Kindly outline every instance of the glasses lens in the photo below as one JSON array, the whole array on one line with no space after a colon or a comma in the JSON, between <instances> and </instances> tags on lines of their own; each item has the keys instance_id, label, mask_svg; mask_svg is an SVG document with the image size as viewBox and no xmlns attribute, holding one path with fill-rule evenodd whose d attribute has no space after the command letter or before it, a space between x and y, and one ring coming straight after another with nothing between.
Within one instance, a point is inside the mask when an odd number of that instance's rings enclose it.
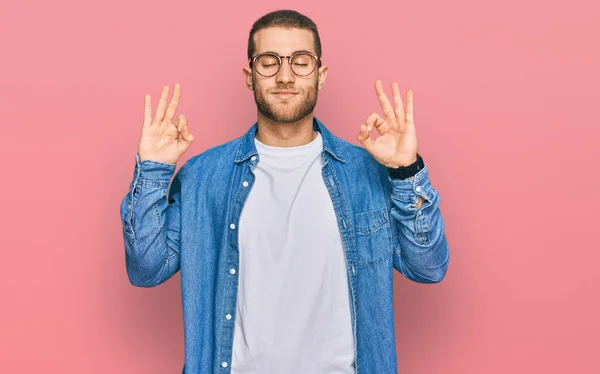
<instances>
[{"instance_id":1,"label":"glasses lens","mask_svg":"<svg viewBox=\"0 0 600 374\"><path fill-rule=\"evenodd\" d=\"M278 71L279 67L279 60L276 56L267 54L261 56L256 59L255 66L256 69L259 74L267 76L274 75Z\"/></svg>"},{"instance_id":2,"label":"glasses lens","mask_svg":"<svg viewBox=\"0 0 600 374\"><path fill-rule=\"evenodd\" d=\"M311 54L305 53L301 53L294 56L291 61L292 69L295 74L302 76L310 74L315 68L316 64L316 60Z\"/></svg>"}]
</instances>

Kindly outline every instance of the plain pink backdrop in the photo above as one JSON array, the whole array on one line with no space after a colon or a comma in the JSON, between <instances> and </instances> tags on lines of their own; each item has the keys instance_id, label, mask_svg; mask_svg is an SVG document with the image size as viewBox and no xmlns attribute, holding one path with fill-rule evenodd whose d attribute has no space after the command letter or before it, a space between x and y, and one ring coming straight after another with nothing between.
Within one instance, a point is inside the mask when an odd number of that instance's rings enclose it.
<instances>
[{"instance_id":1,"label":"plain pink backdrop","mask_svg":"<svg viewBox=\"0 0 600 374\"><path fill-rule=\"evenodd\" d=\"M600 8L595 1L430 1L304 2L244 1L239 3L180 1L40 1L2 0L0 7L0 95L2 175L2 266L0 272L0 373L180 373L183 365L183 331L179 273L158 288L144 289L131 286L126 275L119 206L130 184L143 116L143 95L151 93L155 107L162 85L182 83L182 99L179 112L187 115L196 140L178 167L191 156L243 134L257 120L252 93L245 88L241 70L246 62L247 36L253 21L268 11L292 6L318 23L329 74L315 113L335 134L355 144L360 125L373 110L381 113L372 83L381 78L389 94L391 80L398 80L402 91L414 89L417 137L434 186L440 193L452 259L443 283L422 286L395 273L395 313L399 373L599 373L600 293L599 164Z\"/></svg>"}]
</instances>

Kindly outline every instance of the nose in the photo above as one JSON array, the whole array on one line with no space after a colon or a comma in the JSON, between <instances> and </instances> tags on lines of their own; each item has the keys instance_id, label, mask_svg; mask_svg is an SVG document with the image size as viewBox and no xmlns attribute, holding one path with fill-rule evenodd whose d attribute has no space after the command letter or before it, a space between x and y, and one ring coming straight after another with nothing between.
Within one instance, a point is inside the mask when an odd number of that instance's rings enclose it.
<instances>
[{"instance_id":1,"label":"nose","mask_svg":"<svg viewBox=\"0 0 600 374\"><path fill-rule=\"evenodd\" d=\"M282 58L282 63L280 68L275 78L278 83L286 84L295 81L295 75L291 69L291 67L289 61L289 57L286 56L285 58Z\"/></svg>"}]
</instances>

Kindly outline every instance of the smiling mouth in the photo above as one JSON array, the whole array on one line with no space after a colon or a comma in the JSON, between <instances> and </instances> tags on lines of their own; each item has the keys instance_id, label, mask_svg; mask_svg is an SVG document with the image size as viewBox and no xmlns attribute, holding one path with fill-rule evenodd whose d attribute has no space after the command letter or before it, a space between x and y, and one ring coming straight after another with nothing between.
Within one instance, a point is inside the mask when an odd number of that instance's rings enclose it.
<instances>
[{"instance_id":1,"label":"smiling mouth","mask_svg":"<svg viewBox=\"0 0 600 374\"><path fill-rule=\"evenodd\" d=\"M290 98L296 95L298 93L288 92L280 91L282 92L274 92L273 94L279 98L286 99L286 98Z\"/></svg>"}]
</instances>

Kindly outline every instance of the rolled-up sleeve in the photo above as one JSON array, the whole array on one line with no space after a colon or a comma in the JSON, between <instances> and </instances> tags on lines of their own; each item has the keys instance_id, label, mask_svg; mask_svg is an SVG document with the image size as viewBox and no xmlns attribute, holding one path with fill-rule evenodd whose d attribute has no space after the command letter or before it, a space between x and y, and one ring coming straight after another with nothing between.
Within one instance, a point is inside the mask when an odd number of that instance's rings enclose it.
<instances>
[{"instance_id":1,"label":"rolled-up sleeve","mask_svg":"<svg viewBox=\"0 0 600 374\"><path fill-rule=\"evenodd\" d=\"M429 177L429 170L426 166L413 177L401 180L393 178L388 175L388 180L391 185L391 207L390 212L394 252L394 267L405 276L414 281L422 283L438 283L445 277L449 261L449 248L445 232L445 226L440 207L440 193L432 187ZM418 208L416 206L420 195L424 200L423 204Z\"/></svg>"}]
</instances>

